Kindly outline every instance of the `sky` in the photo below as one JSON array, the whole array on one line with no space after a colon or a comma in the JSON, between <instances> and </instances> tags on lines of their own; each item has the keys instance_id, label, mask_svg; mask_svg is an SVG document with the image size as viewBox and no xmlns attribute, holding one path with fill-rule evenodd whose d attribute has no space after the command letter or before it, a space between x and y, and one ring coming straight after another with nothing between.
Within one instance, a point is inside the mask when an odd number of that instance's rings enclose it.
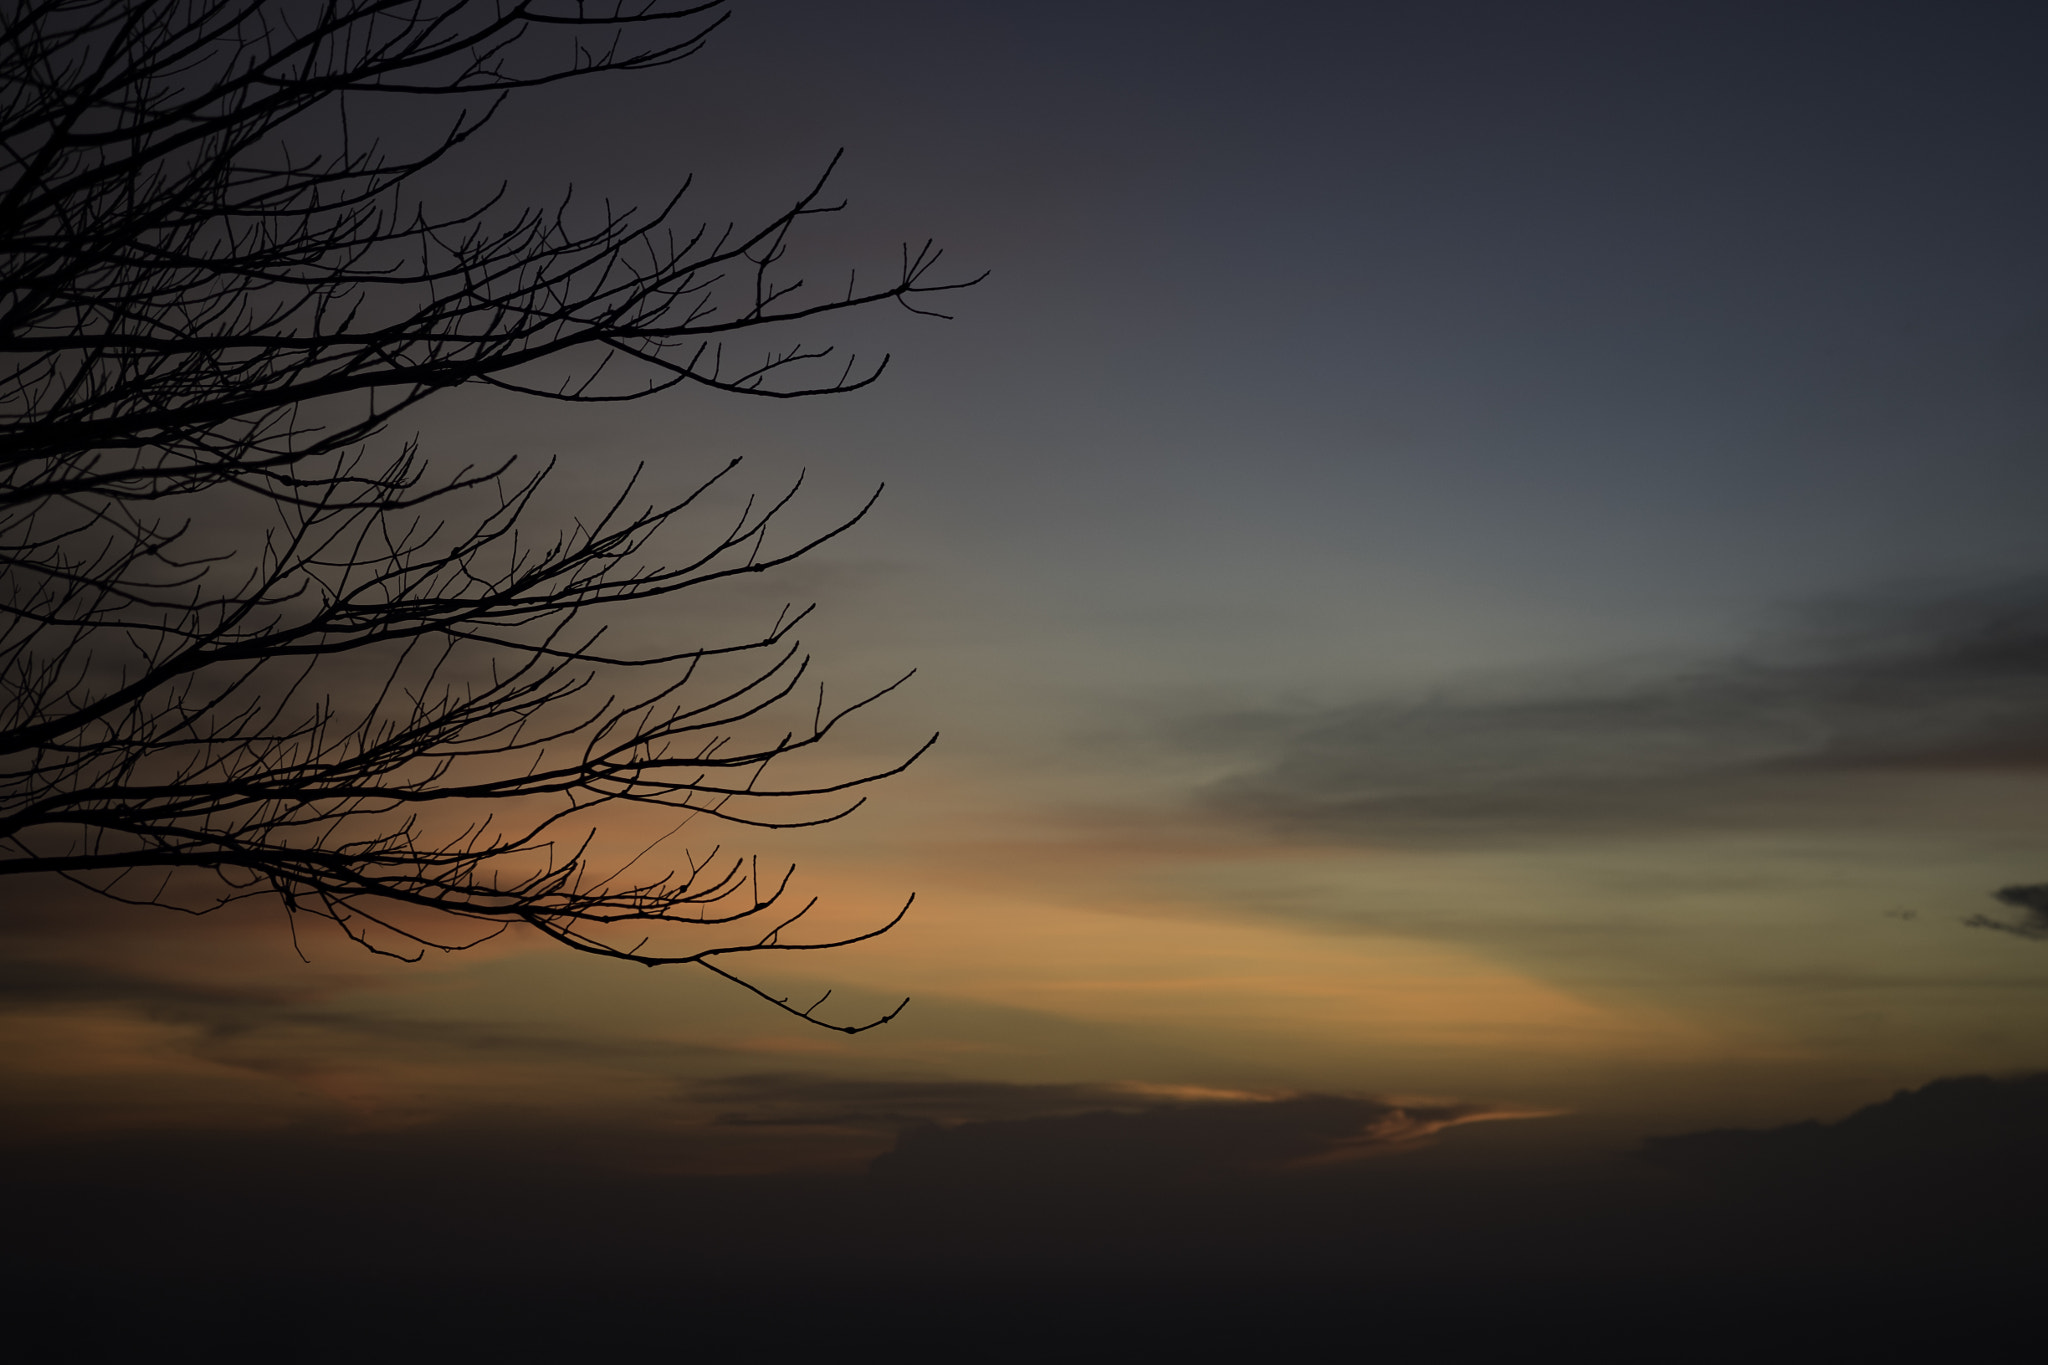
<instances>
[{"instance_id":1,"label":"sky","mask_svg":"<svg viewBox=\"0 0 2048 1365\"><path fill-rule=\"evenodd\" d=\"M2024 4L1047 3L759 0L681 67L548 90L508 110L447 172L451 197L506 179L515 195L653 202L693 175L686 211L719 223L778 207L845 148L833 182L850 207L799 244L824 280L932 237L972 289L945 300L953 320L860 314L815 334L891 363L871 389L788 404L700 392L595 409L464 392L416 415L433 459L561 458L566 503L597 502L644 462L643 487L681 489L736 455L748 490L805 482L794 526L823 526L886 486L859 528L770 580L623 620L636 639L684 639L815 599L805 638L836 695L917 675L850 730L828 760L850 771L941 742L844 823L778 836L691 830L689 838L789 861L831 925L872 925L917 898L889 935L762 980L862 1018L911 1002L888 1026L847 1039L779 1015L712 977L582 960L524 938L406 967L312 938L302 963L278 914L248 905L197 922L40 893L9 908L1 1031L15 1143L254 1142L282 1133L413 1151L496 1124L569 1163L677 1179L968 1168L1007 1141L1056 1152L1122 1115L1165 1166L1344 1164L1386 1150L1453 1185L1464 1171L1630 1150L1648 1136L1838 1119L1936 1078L2048 1068L2048 947L2022 934L2040 912L1994 892L2048 881L2048 554L2038 530L2048 483L2048 159L2040 13ZM621 819L599 847L637 848L659 831Z\"/></svg>"}]
</instances>

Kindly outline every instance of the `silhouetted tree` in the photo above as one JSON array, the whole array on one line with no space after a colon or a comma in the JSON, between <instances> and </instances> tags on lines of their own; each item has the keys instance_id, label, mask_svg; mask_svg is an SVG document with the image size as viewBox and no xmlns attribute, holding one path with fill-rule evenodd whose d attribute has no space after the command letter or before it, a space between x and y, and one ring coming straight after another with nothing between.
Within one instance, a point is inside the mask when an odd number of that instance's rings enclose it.
<instances>
[{"instance_id":1,"label":"silhouetted tree","mask_svg":"<svg viewBox=\"0 0 2048 1365\"><path fill-rule=\"evenodd\" d=\"M619 401L685 384L781 398L859 389L881 371L780 336L794 321L962 287L931 278L936 251L907 248L881 284L818 294L782 270L792 229L824 212L823 181L753 229L678 228L681 194L653 213L506 208L501 197L437 213L420 198L427 174L524 89L670 64L697 52L725 7L654 0L13 0L0 48L0 875L59 874L114 898L199 912L256 895L331 921L370 950L404 956L469 946L522 922L579 951L648 964L695 962L814 1022L813 1013L760 990L730 970L736 957L839 946L884 932L788 942L787 880L715 852L655 878L592 864L592 817L624 803L772 828L824 822L860 803L841 794L902 769L779 785L770 767L821 742L863 700L831 712L808 689L791 611L752 637L636 651L603 643L603 612L787 564L860 519L777 549L769 535L791 496L755 503L673 564L642 557L719 479L672 503L637 506L628 488L589 524L537 536L532 525L548 469L515 476L511 462L432 471L413 441L377 449L393 418L436 393L479 384L571 402ZM365 132L435 128L408 147ZM786 704L802 706L801 723L762 730Z\"/></svg>"}]
</instances>

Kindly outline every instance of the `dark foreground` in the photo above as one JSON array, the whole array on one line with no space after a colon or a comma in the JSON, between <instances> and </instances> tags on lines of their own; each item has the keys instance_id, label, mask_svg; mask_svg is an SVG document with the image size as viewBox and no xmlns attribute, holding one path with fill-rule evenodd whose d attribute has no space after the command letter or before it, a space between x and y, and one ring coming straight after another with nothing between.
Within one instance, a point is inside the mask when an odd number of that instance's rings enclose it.
<instances>
[{"instance_id":1,"label":"dark foreground","mask_svg":"<svg viewBox=\"0 0 2048 1365\"><path fill-rule=\"evenodd\" d=\"M1667 1139L1628 1157L1492 1166L1397 1157L1283 1169L1175 1160L1136 1141L1169 1131L1140 1117L919 1130L865 1176L723 1179L647 1176L552 1159L534 1133L235 1138L197 1134L14 1150L7 1178L9 1322L74 1357L200 1351L217 1359L576 1359L897 1354L972 1359L1417 1353L1471 1360L1510 1350L1587 1359L1837 1358L1850 1351L1974 1360L2038 1359L2038 1289L2048 1262L2048 1080L1940 1082L1834 1124ZM1289 1113L1270 1105L1232 1130L1245 1145Z\"/></svg>"}]
</instances>

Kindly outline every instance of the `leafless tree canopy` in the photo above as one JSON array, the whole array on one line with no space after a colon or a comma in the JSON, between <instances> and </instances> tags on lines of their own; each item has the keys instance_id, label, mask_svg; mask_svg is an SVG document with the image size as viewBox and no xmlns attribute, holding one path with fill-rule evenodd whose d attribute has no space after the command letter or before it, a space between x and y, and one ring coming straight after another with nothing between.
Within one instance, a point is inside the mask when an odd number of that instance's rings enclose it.
<instances>
[{"instance_id":1,"label":"leafless tree canopy","mask_svg":"<svg viewBox=\"0 0 2048 1365\"><path fill-rule=\"evenodd\" d=\"M371 950L404 956L471 945L522 922L577 950L649 964L692 961L733 980L739 956L837 947L889 928L821 941L794 936L780 878L713 852L659 877L595 862L589 832L619 802L777 829L838 818L881 773L778 783L776 761L818 745L856 704L829 711L807 680L793 610L745 638L638 650L605 643L605 612L784 565L855 522L795 542L775 532L790 495L747 506L670 561L651 557L709 505L723 470L681 500L647 505L628 488L601 514L557 532L533 526L548 469L431 468L416 445L387 435L394 419L435 393L477 383L572 402L621 401L689 383L736 394L792 397L861 388L882 369L790 335L803 318L890 303L925 312L924 297L968 282L935 277L936 251L907 247L880 282L808 290L786 265L792 233L829 204L821 182L752 227L697 225L683 193L650 213L517 208L498 198L436 211L421 187L508 99L537 86L667 65L694 54L725 15L724 6L640 0L4 0L0 84L0 875L61 874L112 897L197 911L256 895L331 921ZM416 146L385 142L368 128L437 128Z\"/></svg>"}]
</instances>

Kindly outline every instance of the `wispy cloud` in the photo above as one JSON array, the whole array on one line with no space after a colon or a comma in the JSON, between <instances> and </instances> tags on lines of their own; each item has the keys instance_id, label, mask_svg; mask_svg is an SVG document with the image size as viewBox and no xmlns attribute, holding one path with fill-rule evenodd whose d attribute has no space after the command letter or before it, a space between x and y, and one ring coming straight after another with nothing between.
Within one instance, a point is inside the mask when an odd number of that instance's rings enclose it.
<instances>
[{"instance_id":1,"label":"wispy cloud","mask_svg":"<svg viewBox=\"0 0 2048 1365\"><path fill-rule=\"evenodd\" d=\"M866 1080L803 1074L734 1075L690 1087L689 1102L723 1104L720 1124L764 1128L819 1126L893 1133L895 1148L876 1160L875 1174L888 1181L1012 1184L1153 1181L1322 1166L1422 1142L1452 1126L1491 1119L1542 1117L1539 1112L1443 1102L1406 1102L1338 1095L1255 1092L1140 1082L1108 1084L1024 1084L950 1079Z\"/></svg>"},{"instance_id":2,"label":"wispy cloud","mask_svg":"<svg viewBox=\"0 0 2048 1365\"><path fill-rule=\"evenodd\" d=\"M1714 826L1781 818L1785 802L1816 815L1816 785L1937 771L2048 772L2048 582L2028 582L1968 593L1918 594L1837 604L1808 614L1795 638L1754 654L1645 678L1450 692L1407 706L1376 702L1289 713L1276 711L1205 717L1180 728L1189 745L1223 743L1253 756L1240 771L1212 784L1201 796L1212 809L1312 838L1377 841L1486 839L1618 828Z\"/></svg>"},{"instance_id":3,"label":"wispy cloud","mask_svg":"<svg viewBox=\"0 0 2048 1365\"><path fill-rule=\"evenodd\" d=\"M876 1080L809 1074L769 1073L730 1076L692 1085L687 1094L692 1102L719 1108L718 1123L740 1126L834 1126L897 1129L912 1125L1000 1121L1114 1109L1136 1109L1160 1102L1151 1087L1086 1084L1029 1084L947 1079Z\"/></svg>"},{"instance_id":4,"label":"wispy cloud","mask_svg":"<svg viewBox=\"0 0 2048 1365\"><path fill-rule=\"evenodd\" d=\"M1323 1166L1418 1143L1452 1126L1485 1119L1539 1116L1472 1105L1399 1105L1375 1099L1328 1095L1296 1095L1266 1099L1096 1108L1085 1112L909 1129L873 1167L878 1179L977 1186L1053 1185L1068 1189L1157 1184Z\"/></svg>"}]
</instances>

